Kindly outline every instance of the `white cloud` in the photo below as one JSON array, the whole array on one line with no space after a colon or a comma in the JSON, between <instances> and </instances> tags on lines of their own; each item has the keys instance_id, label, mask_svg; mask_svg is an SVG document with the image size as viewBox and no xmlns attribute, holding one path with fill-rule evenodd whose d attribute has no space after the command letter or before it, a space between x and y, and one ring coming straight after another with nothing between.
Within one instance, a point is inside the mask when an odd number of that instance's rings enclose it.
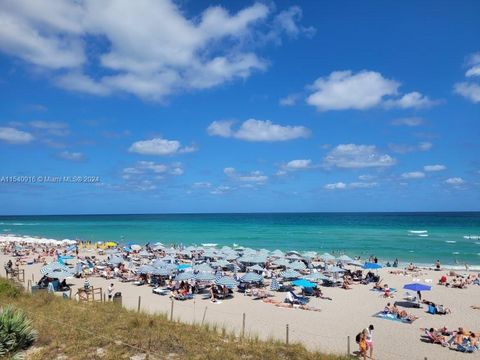
<instances>
[{"instance_id":1,"label":"white cloud","mask_svg":"<svg viewBox=\"0 0 480 360\"><path fill-rule=\"evenodd\" d=\"M288 170L297 170L308 169L311 165L311 160L309 159L299 159L295 160L292 160L288 162L288 163L284 165L284 168Z\"/></svg>"},{"instance_id":2,"label":"white cloud","mask_svg":"<svg viewBox=\"0 0 480 360\"><path fill-rule=\"evenodd\" d=\"M406 179L420 179L425 177L425 173L424 173L420 171L416 171L412 172L408 172L401 174L401 178Z\"/></svg>"},{"instance_id":3,"label":"white cloud","mask_svg":"<svg viewBox=\"0 0 480 360\"><path fill-rule=\"evenodd\" d=\"M172 155L180 153L185 153L192 152L196 150L196 148L192 146L185 147L181 147L181 143L176 140L169 140L161 138L154 138L150 140L144 140L135 142L129 147L129 152L141 154L146 155L156 155L161 156Z\"/></svg>"},{"instance_id":4,"label":"white cloud","mask_svg":"<svg viewBox=\"0 0 480 360\"><path fill-rule=\"evenodd\" d=\"M291 106L295 105L297 100L298 100L298 95L292 94L280 99L279 102L280 105L285 106Z\"/></svg>"},{"instance_id":5,"label":"white cloud","mask_svg":"<svg viewBox=\"0 0 480 360\"><path fill-rule=\"evenodd\" d=\"M404 144L389 144L389 148L393 151L397 153L403 154L411 152L420 151L426 151L430 150L433 146L433 144L429 142L421 142L416 145Z\"/></svg>"},{"instance_id":6,"label":"white cloud","mask_svg":"<svg viewBox=\"0 0 480 360\"><path fill-rule=\"evenodd\" d=\"M479 103L480 101L480 85L473 83L462 82L454 85L454 92L466 98L475 103Z\"/></svg>"},{"instance_id":7,"label":"white cloud","mask_svg":"<svg viewBox=\"0 0 480 360\"><path fill-rule=\"evenodd\" d=\"M18 130L14 128L8 127L0 127L0 141L3 141L12 144L25 144L30 142L35 138L30 133L23 131Z\"/></svg>"},{"instance_id":8,"label":"white cloud","mask_svg":"<svg viewBox=\"0 0 480 360\"><path fill-rule=\"evenodd\" d=\"M421 118L417 117L409 117L407 118L402 118L396 119L392 121L392 125L396 125L399 126L403 125L411 127L414 127L422 125L424 122L425 121Z\"/></svg>"},{"instance_id":9,"label":"white cloud","mask_svg":"<svg viewBox=\"0 0 480 360\"><path fill-rule=\"evenodd\" d=\"M435 165L425 165L424 167L424 171L429 172L434 172L446 170L447 167L444 165L437 164Z\"/></svg>"},{"instance_id":10,"label":"white cloud","mask_svg":"<svg viewBox=\"0 0 480 360\"><path fill-rule=\"evenodd\" d=\"M222 195L229 192L233 190L233 188L229 186L225 185L222 185L218 186L209 192L212 194L215 195Z\"/></svg>"},{"instance_id":11,"label":"white cloud","mask_svg":"<svg viewBox=\"0 0 480 360\"><path fill-rule=\"evenodd\" d=\"M209 182L195 182L192 186L193 188L200 189L211 188L212 186L213 185Z\"/></svg>"},{"instance_id":12,"label":"white cloud","mask_svg":"<svg viewBox=\"0 0 480 360\"><path fill-rule=\"evenodd\" d=\"M454 84L454 93L458 94L475 103L480 103L480 84L473 82L461 82ZM474 78L480 76L480 51L469 56L468 59L467 64L469 68L465 74L466 78Z\"/></svg>"},{"instance_id":13,"label":"white cloud","mask_svg":"<svg viewBox=\"0 0 480 360\"><path fill-rule=\"evenodd\" d=\"M63 151L58 154L58 157L65 160L72 161L82 161L86 158L84 156L81 152L77 152Z\"/></svg>"},{"instance_id":14,"label":"white cloud","mask_svg":"<svg viewBox=\"0 0 480 360\"><path fill-rule=\"evenodd\" d=\"M340 144L331 150L324 159L324 163L327 167L350 168L386 167L394 165L397 161L387 154L382 154L377 151L376 146L372 145L341 144Z\"/></svg>"},{"instance_id":15,"label":"white cloud","mask_svg":"<svg viewBox=\"0 0 480 360\"><path fill-rule=\"evenodd\" d=\"M232 129L233 123L232 121L215 121L211 123L207 129L208 134L212 136L231 137L247 141L262 142L286 141L301 138L307 138L310 134L310 130L302 126L284 126L272 123L270 120L264 120L248 119L241 124L236 130Z\"/></svg>"},{"instance_id":16,"label":"white cloud","mask_svg":"<svg viewBox=\"0 0 480 360\"><path fill-rule=\"evenodd\" d=\"M58 136L67 136L70 132L68 128L68 124L61 122L44 121L40 120L35 120L37 121L33 121L29 122L29 125L34 128L45 132L51 135Z\"/></svg>"},{"instance_id":17,"label":"white cloud","mask_svg":"<svg viewBox=\"0 0 480 360\"><path fill-rule=\"evenodd\" d=\"M166 164L156 163L152 161L139 161L132 166L127 167L122 170L122 178L126 180L131 180L135 181L144 180L159 180L163 178L168 175L178 176L184 174L183 168L181 163Z\"/></svg>"},{"instance_id":18,"label":"white cloud","mask_svg":"<svg viewBox=\"0 0 480 360\"><path fill-rule=\"evenodd\" d=\"M400 86L400 82L386 78L378 72L365 70L355 73L349 70L345 71L334 71L329 76L318 78L310 87L313 93L308 96L306 100L308 104L316 107L318 111L339 110L345 110L350 109L363 110L382 105L388 108L396 107L405 108L418 108L434 106L437 102L416 91L405 94L398 98L393 98L398 95L398 90Z\"/></svg>"},{"instance_id":19,"label":"white cloud","mask_svg":"<svg viewBox=\"0 0 480 360\"><path fill-rule=\"evenodd\" d=\"M272 9L261 3L255 3L232 14L220 6L210 6L201 13L188 15L178 3L171 0L158 1L150 0L101 2L92 0L77 1L59 0L36 3L26 0L4 0L0 12L0 22L2 29L0 36L0 50L34 65L51 70L55 77L56 85L70 90L99 95L107 95L113 93L128 93L148 100L161 101L168 95L183 91L210 88L237 79L245 79L255 72L267 68L267 63L252 51L269 40L280 41L282 33L292 37L311 34L313 29L300 26L301 9L295 6L274 15ZM87 44L97 44L97 38L107 45L88 49Z\"/></svg>"},{"instance_id":20,"label":"white cloud","mask_svg":"<svg viewBox=\"0 0 480 360\"><path fill-rule=\"evenodd\" d=\"M404 109L411 108L423 108L430 107L438 103L438 102L430 99L426 96L418 92L410 92L397 99L390 99L384 102L386 107L396 107Z\"/></svg>"},{"instance_id":21,"label":"white cloud","mask_svg":"<svg viewBox=\"0 0 480 360\"><path fill-rule=\"evenodd\" d=\"M460 177L454 177L450 178L449 177L446 181L445 179L445 183L456 186L463 185L465 182L465 180Z\"/></svg>"},{"instance_id":22,"label":"white cloud","mask_svg":"<svg viewBox=\"0 0 480 360\"><path fill-rule=\"evenodd\" d=\"M327 184L323 187L328 190L336 190L355 189L359 189L372 188L378 186L378 183L374 182L352 182L350 183L338 182L336 183Z\"/></svg>"},{"instance_id":23,"label":"white cloud","mask_svg":"<svg viewBox=\"0 0 480 360\"><path fill-rule=\"evenodd\" d=\"M268 180L268 176L264 175L259 171L253 171L247 174L241 174L237 172L235 168L231 167L228 167L224 169L224 171L225 175L234 180L243 182L264 183Z\"/></svg>"},{"instance_id":24,"label":"white cloud","mask_svg":"<svg viewBox=\"0 0 480 360\"><path fill-rule=\"evenodd\" d=\"M391 95L395 95L400 84L396 81L384 78L380 73L372 71L363 71L353 74L352 71L334 71L327 77L318 78L311 87L314 91L307 99L307 103L314 106L320 111L353 109L364 110L379 105L385 96Z\"/></svg>"}]
</instances>

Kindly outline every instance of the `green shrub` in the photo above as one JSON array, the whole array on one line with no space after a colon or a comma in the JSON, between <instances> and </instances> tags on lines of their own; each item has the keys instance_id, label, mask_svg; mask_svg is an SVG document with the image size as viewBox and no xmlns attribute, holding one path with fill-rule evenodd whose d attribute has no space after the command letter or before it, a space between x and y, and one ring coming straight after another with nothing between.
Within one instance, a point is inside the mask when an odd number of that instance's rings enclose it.
<instances>
[{"instance_id":1,"label":"green shrub","mask_svg":"<svg viewBox=\"0 0 480 360\"><path fill-rule=\"evenodd\" d=\"M27 348L32 345L35 340L37 335L36 331L32 329L30 320L26 316L24 312L20 310L15 310L10 306L0 309L0 357L5 356L11 356L18 352Z\"/></svg>"},{"instance_id":2,"label":"green shrub","mask_svg":"<svg viewBox=\"0 0 480 360\"><path fill-rule=\"evenodd\" d=\"M21 294L21 288L20 290L19 285L15 284L13 281L5 280L0 280L0 295L5 297L14 298Z\"/></svg>"}]
</instances>

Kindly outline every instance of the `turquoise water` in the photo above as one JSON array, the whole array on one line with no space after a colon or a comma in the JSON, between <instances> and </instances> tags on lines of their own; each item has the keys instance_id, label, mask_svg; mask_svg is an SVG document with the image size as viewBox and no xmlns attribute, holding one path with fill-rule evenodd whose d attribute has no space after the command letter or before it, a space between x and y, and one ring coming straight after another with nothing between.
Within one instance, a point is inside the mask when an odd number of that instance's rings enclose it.
<instances>
[{"instance_id":1,"label":"turquoise water","mask_svg":"<svg viewBox=\"0 0 480 360\"><path fill-rule=\"evenodd\" d=\"M403 262L433 263L437 258L446 264L461 264L480 265L480 238L472 239L464 239L466 235L480 236L480 212L458 213L342 213L204 214L125 215L51 216L0 216L0 232L60 239L86 239L94 241L103 241L110 240L137 243L155 242L185 244L217 243L219 246L237 244L248 247L259 248L289 250L346 253L351 256L368 256L373 254L384 260L398 258Z\"/></svg>"}]
</instances>

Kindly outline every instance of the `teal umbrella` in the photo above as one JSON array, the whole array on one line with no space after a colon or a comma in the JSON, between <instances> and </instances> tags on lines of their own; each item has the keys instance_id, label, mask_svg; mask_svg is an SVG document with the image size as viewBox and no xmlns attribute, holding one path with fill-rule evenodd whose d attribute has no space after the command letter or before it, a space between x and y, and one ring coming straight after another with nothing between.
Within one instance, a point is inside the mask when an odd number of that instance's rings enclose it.
<instances>
[{"instance_id":1,"label":"teal umbrella","mask_svg":"<svg viewBox=\"0 0 480 360\"><path fill-rule=\"evenodd\" d=\"M281 272L280 271L280 276L285 279L295 279L301 277L301 274L296 271L292 269L288 269L288 270Z\"/></svg>"},{"instance_id":2,"label":"teal umbrella","mask_svg":"<svg viewBox=\"0 0 480 360\"><path fill-rule=\"evenodd\" d=\"M292 285L297 286L304 288L311 288L316 287L316 284L313 283L307 280L303 279L299 279L291 282Z\"/></svg>"},{"instance_id":3,"label":"teal umbrella","mask_svg":"<svg viewBox=\"0 0 480 360\"><path fill-rule=\"evenodd\" d=\"M193 279L195 275L191 272L184 272L177 275L174 280L177 281L184 281Z\"/></svg>"},{"instance_id":4,"label":"teal umbrella","mask_svg":"<svg viewBox=\"0 0 480 360\"><path fill-rule=\"evenodd\" d=\"M195 275L195 280L200 281L211 281L215 280L215 275L211 273L205 272L199 272L199 273Z\"/></svg>"},{"instance_id":5,"label":"teal umbrella","mask_svg":"<svg viewBox=\"0 0 480 360\"><path fill-rule=\"evenodd\" d=\"M224 286L228 288L232 288L236 286L237 285L237 281L230 277L224 276L215 281L216 284L219 285Z\"/></svg>"},{"instance_id":6,"label":"teal umbrella","mask_svg":"<svg viewBox=\"0 0 480 360\"><path fill-rule=\"evenodd\" d=\"M248 283L261 282L263 279L263 277L259 274L252 272L248 272L239 279L241 283L242 282Z\"/></svg>"}]
</instances>

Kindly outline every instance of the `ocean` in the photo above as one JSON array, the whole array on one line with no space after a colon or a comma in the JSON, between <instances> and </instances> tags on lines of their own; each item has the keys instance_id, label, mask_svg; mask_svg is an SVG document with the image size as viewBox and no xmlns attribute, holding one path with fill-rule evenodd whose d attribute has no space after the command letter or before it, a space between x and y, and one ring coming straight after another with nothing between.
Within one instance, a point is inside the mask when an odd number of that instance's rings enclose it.
<instances>
[{"instance_id":1,"label":"ocean","mask_svg":"<svg viewBox=\"0 0 480 360\"><path fill-rule=\"evenodd\" d=\"M237 214L173 214L30 216L0 216L0 233L35 236L58 239L75 239L97 241L111 240L123 243L136 243L140 244L160 242L167 244L199 245L203 243L214 243L220 246L237 244L244 247L287 250L326 252L366 257L374 255L384 261L398 259L402 262L411 262L431 264L438 258L443 264L458 265L480 265L480 212L438 213L267 213Z\"/></svg>"}]
</instances>

